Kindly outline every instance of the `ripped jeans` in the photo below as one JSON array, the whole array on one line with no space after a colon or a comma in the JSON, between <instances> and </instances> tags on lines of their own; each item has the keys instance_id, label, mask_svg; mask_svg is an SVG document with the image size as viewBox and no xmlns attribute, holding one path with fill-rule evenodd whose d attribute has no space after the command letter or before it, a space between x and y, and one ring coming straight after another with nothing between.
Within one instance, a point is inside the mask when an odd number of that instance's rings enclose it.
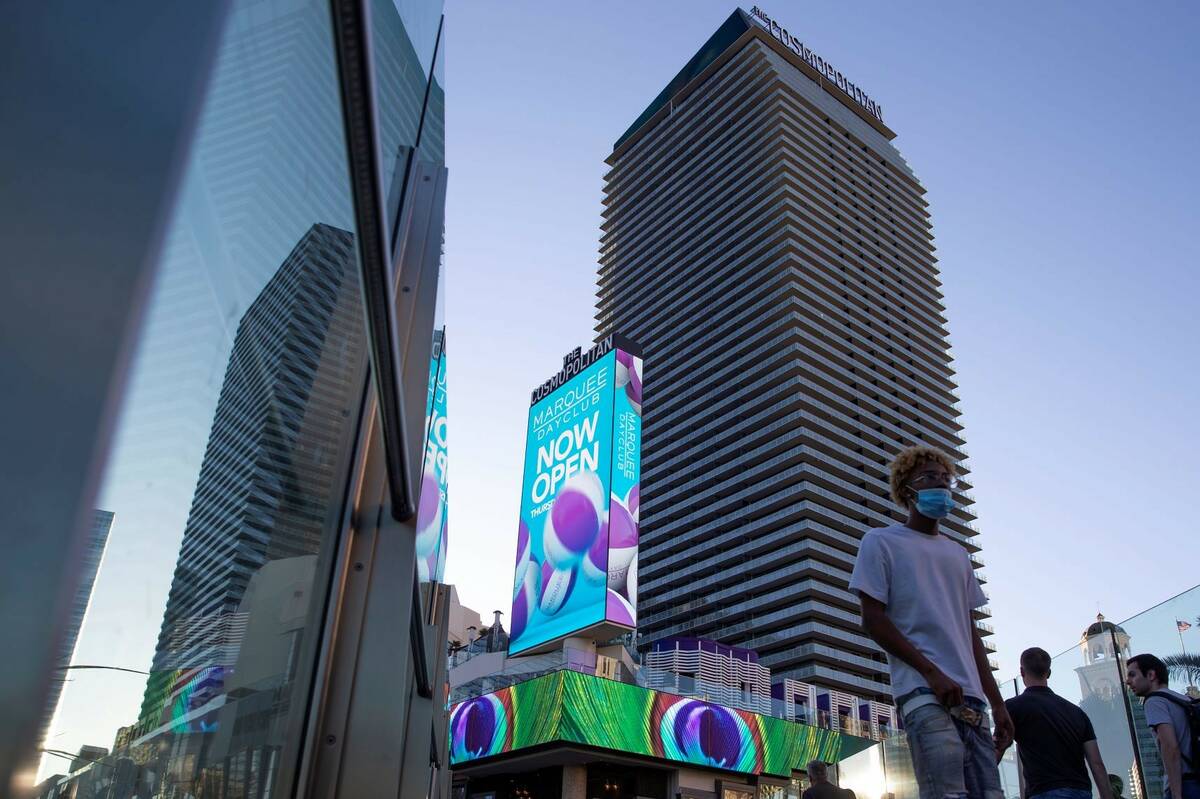
<instances>
[{"instance_id":1,"label":"ripped jeans","mask_svg":"<svg viewBox=\"0 0 1200 799\"><path fill-rule=\"evenodd\" d=\"M972 725L951 716L947 708L937 702L916 707L903 716L921 799L1003 799L993 740L986 716L980 724ZM968 697L967 704L981 712L986 706Z\"/></svg>"}]
</instances>

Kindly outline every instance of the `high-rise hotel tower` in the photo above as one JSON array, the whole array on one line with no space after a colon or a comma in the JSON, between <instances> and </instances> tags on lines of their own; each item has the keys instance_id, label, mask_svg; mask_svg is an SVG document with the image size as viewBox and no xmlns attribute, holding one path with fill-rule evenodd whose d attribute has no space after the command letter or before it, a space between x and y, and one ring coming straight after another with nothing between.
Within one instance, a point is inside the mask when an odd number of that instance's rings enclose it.
<instances>
[{"instance_id":1,"label":"high-rise hotel tower","mask_svg":"<svg viewBox=\"0 0 1200 799\"><path fill-rule=\"evenodd\" d=\"M859 629L858 604L846 587L863 533L900 518L888 494L887 467L899 448L918 442L940 447L961 463L966 457L931 226L923 188L896 148L879 103L758 8L734 12L620 138L607 162L596 319L597 331L620 330L643 344L651 375L646 388L639 578L641 647L668 636L696 636L755 650L777 680L787 677L875 699L890 697L885 656ZM960 507L942 527L973 554L980 550L965 481L956 493Z\"/></svg>"}]
</instances>

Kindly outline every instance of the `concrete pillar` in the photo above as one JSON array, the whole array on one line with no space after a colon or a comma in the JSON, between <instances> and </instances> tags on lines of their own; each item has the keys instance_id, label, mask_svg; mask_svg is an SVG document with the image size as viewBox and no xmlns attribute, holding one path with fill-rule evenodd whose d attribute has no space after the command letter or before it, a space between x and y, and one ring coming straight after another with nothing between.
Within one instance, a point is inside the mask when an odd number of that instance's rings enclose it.
<instances>
[{"instance_id":1,"label":"concrete pillar","mask_svg":"<svg viewBox=\"0 0 1200 799\"><path fill-rule=\"evenodd\" d=\"M595 641L589 638L578 636L563 639L563 649L564 663L569 664L594 674L596 663L596 646Z\"/></svg>"},{"instance_id":2,"label":"concrete pillar","mask_svg":"<svg viewBox=\"0 0 1200 799\"><path fill-rule=\"evenodd\" d=\"M586 799L587 771L586 765L564 765L562 780L562 799Z\"/></svg>"}]
</instances>

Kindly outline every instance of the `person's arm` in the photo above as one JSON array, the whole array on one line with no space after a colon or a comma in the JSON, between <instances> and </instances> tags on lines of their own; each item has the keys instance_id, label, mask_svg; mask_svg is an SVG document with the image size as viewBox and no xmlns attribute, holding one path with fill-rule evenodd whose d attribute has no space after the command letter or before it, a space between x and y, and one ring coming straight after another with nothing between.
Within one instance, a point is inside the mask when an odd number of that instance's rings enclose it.
<instances>
[{"instance_id":1,"label":"person's arm","mask_svg":"<svg viewBox=\"0 0 1200 799\"><path fill-rule=\"evenodd\" d=\"M1101 799L1114 799L1107 771L1096 740L1092 739L1084 742L1084 748L1085 758L1097 790Z\"/></svg>"},{"instance_id":2,"label":"person's arm","mask_svg":"<svg viewBox=\"0 0 1200 799\"><path fill-rule=\"evenodd\" d=\"M1182 797L1182 779L1181 756L1178 741L1171 723L1159 723L1153 727L1157 740L1161 758L1168 777L1168 783L1172 797Z\"/></svg>"},{"instance_id":3,"label":"person's arm","mask_svg":"<svg viewBox=\"0 0 1200 799\"><path fill-rule=\"evenodd\" d=\"M951 707L963 704L963 689L939 669L906 638L886 615L884 603L860 591L862 626L867 635L889 653L899 658L916 670L924 677L937 698L942 704Z\"/></svg>"},{"instance_id":4,"label":"person's arm","mask_svg":"<svg viewBox=\"0 0 1200 799\"><path fill-rule=\"evenodd\" d=\"M1024 777L1023 768L1020 758L1018 756L1017 763L1019 790L1021 799L1027 799L1027 795L1026 782Z\"/></svg>"},{"instance_id":5,"label":"person's arm","mask_svg":"<svg viewBox=\"0 0 1200 799\"><path fill-rule=\"evenodd\" d=\"M1014 721L1014 736L1005 742L1001 747L1000 742L996 742L996 763L999 764L1010 745L1014 742L1015 734L1015 719ZM1006 711L1008 708L1007 703L1005 703ZM1012 713L1007 714L1012 718ZM1018 770L1019 768L1019 756L1018 759Z\"/></svg>"},{"instance_id":6,"label":"person's arm","mask_svg":"<svg viewBox=\"0 0 1200 799\"><path fill-rule=\"evenodd\" d=\"M971 623L974 660L981 685L992 709L994 742L997 750L1004 750L1011 744L1014 733L1014 727L988 661L988 656L978 629L972 619Z\"/></svg>"}]
</instances>

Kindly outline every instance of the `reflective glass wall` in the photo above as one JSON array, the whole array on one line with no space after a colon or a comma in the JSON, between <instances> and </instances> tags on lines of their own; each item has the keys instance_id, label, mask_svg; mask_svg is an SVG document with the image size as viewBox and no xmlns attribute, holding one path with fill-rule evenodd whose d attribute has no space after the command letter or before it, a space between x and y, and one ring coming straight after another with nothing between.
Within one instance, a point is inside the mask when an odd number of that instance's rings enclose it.
<instances>
[{"instance_id":1,"label":"reflective glass wall","mask_svg":"<svg viewBox=\"0 0 1200 799\"><path fill-rule=\"evenodd\" d=\"M344 540L347 492L368 393L368 347L331 5L321 0L235 0L227 18L148 305L102 481L87 563L91 568L73 611L73 637L55 668L56 689L41 733L37 796L110 797L267 797L290 789L303 736L334 561ZM379 133L393 224L405 202L408 172L418 160L430 168L443 168L444 98L437 61L442 3L381 0L372 4Z\"/></svg>"},{"instance_id":2,"label":"reflective glass wall","mask_svg":"<svg viewBox=\"0 0 1200 799\"><path fill-rule=\"evenodd\" d=\"M1082 708L1092 722L1114 795L1142 799L1161 799L1163 792L1163 769L1152 731L1147 727L1141 701L1124 686L1126 658L1146 652L1164 659L1171 667L1170 688L1200 698L1200 612L1200 585L1119 623L1099 615L1082 629L1079 642L1052 658L1050 689ZM1002 763L1002 773L1015 788L1005 794L1017 797L1015 746ZM1019 677L1000 684L1004 696L1015 696L1024 688Z\"/></svg>"}]
</instances>

